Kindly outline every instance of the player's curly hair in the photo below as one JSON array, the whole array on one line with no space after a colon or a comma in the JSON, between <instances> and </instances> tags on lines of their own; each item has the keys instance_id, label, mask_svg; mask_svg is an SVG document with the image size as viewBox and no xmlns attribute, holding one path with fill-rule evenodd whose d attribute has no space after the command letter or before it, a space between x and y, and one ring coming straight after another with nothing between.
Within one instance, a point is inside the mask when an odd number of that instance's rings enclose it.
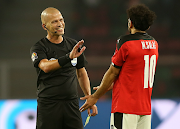
<instances>
[{"instance_id":1,"label":"player's curly hair","mask_svg":"<svg viewBox=\"0 0 180 129\"><path fill-rule=\"evenodd\" d=\"M127 10L128 17L129 17L132 22L134 26L137 30L146 31L153 23L156 17L156 14L152 11L146 6L143 4L138 4L140 5L133 6L128 9Z\"/></svg>"}]
</instances>

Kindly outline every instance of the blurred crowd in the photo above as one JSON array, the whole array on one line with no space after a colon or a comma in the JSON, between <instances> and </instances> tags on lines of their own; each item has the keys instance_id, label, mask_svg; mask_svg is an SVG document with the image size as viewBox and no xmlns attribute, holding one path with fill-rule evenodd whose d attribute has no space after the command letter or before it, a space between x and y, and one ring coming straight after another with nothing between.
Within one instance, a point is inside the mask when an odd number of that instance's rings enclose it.
<instances>
[{"instance_id":1,"label":"blurred crowd","mask_svg":"<svg viewBox=\"0 0 180 129\"><path fill-rule=\"evenodd\" d=\"M138 3L144 3L157 14L157 18L153 25L148 32L151 35L158 41L159 45L159 60L155 77L153 96L153 98L176 98L180 97L179 90L180 92L180 65L178 60L180 55L180 38L178 32L180 25L179 26L180 19L174 14L179 14L180 10L178 10L178 3L180 3L178 0L129 0L125 2L121 1L95 0L81 0L77 2L76 1L75 10L72 15L73 23L73 28L72 35L75 39L79 39L84 38L87 49L85 53L87 57L94 57L99 59L99 61L94 61L96 63L101 64L101 67L97 67L100 65L87 66L87 70L88 69L92 87L99 85L103 75L109 66L111 57L114 52L116 43L116 39L120 36L128 33L127 28L127 19L126 10L128 7ZM103 98L111 97L111 92L108 92ZM103 64L104 58L102 57L107 57L107 61L106 64ZM94 60L90 60L89 65L93 64L93 61Z\"/></svg>"},{"instance_id":2,"label":"blurred crowd","mask_svg":"<svg viewBox=\"0 0 180 129\"><path fill-rule=\"evenodd\" d=\"M55 0L47 1L41 1L33 0L29 1L3 0L0 4L2 17L0 21L0 50L0 98L36 98L36 74L31 63L29 52L30 47L40 39L46 35L41 26L40 15L41 11L50 6L58 8L62 13L65 19L66 25L65 34L68 36L78 40L84 39L86 48L85 53L88 63L86 68L91 82L91 87L99 85L102 79L104 74L110 65L111 63L111 58L115 50L117 38L121 35L128 34L127 27L127 18L126 9L133 5L141 3L145 4L156 13L157 18L152 26L147 32L157 40L159 44L159 58L155 77L154 88L152 98L180 98L180 38L179 34L180 24L180 19L178 16L180 12L179 6L180 2L179 0L127 0L125 1L119 0L63 0L59 1ZM106 99L111 97L111 90L102 98ZM83 96L82 92L79 87L79 96Z\"/></svg>"}]
</instances>

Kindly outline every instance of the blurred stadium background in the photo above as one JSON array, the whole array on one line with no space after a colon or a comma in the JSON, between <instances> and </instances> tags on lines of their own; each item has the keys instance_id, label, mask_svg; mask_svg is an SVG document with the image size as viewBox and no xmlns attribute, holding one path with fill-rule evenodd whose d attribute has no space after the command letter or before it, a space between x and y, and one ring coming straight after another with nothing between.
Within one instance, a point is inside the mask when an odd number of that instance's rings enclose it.
<instances>
[{"instance_id":1,"label":"blurred stadium background","mask_svg":"<svg viewBox=\"0 0 180 129\"><path fill-rule=\"evenodd\" d=\"M141 3L145 4L152 10L156 12L157 18L154 24L148 32L151 35L159 42L159 57L152 96L153 100L153 113L156 114L152 117L153 125L152 129L169 129L168 125L164 123L171 123L172 129L180 129L180 123L174 120L180 119L180 48L180 38L179 34L180 24L180 19L178 16L180 12L179 6L180 2L179 0L127 0L125 1L119 0L51 0L0 0L0 12L1 16L0 25L0 103L0 122L6 121L2 118L3 106L10 102L15 103L14 101L25 103L36 99L36 72L32 65L29 51L30 47L47 34L41 27L40 14L46 8L51 6L59 9L63 15L66 24L65 35L78 40L84 39L87 48L85 54L89 63L86 68L88 72L92 87L98 85L111 62L111 57L115 51L116 40L120 35L127 34L127 20L126 9L134 4ZM99 110L100 114L92 119L85 129L91 128L96 129L96 128L109 129L109 123L111 92L109 92L103 96L99 102L99 107L101 107L105 104L105 109ZM6 128L0 123L0 129L21 129L14 126ZM84 95L79 87L79 97ZM16 118L15 113L13 118L6 118L12 121ZM98 119L98 122L94 121L97 126L93 125L93 119ZM84 119L87 116L82 114ZM107 117L103 117L104 113ZM167 122L165 120L171 121Z\"/></svg>"}]
</instances>

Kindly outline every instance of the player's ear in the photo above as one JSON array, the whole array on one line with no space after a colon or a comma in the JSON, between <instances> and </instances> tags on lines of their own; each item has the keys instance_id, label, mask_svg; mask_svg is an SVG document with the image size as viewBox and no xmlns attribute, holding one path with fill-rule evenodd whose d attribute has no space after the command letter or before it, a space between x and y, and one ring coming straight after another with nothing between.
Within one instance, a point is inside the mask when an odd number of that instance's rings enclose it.
<instances>
[{"instance_id":1,"label":"player's ear","mask_svg":"<svg viewBox=\"0 0 180 129\"><path fill-rule=\"evenodd\" d=\"M133 24L131 20L130 21L130 17L128 20L128 24L129 28L133 28Z\"/></svg>"}]
</instances>

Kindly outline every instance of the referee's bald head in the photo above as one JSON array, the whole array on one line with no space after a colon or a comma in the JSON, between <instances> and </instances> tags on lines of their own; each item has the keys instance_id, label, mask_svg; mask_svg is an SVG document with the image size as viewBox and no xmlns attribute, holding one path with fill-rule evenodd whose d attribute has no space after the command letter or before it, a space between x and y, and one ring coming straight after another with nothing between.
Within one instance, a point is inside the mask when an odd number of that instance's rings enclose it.
<instances>
[{"instance_id":1,"label":"referee's bald head","mask_svg":"<svg viewBox=\"0 0 180 129\"><path fill-rule=\"evenodd\" d=\"M49 7L45 9L41 14L41 20L42 24L46 24L47 23L50 16L55 13L60 13L61 15L61 12L57 9L53 7Z\"/></svg>"}]
</instances>

